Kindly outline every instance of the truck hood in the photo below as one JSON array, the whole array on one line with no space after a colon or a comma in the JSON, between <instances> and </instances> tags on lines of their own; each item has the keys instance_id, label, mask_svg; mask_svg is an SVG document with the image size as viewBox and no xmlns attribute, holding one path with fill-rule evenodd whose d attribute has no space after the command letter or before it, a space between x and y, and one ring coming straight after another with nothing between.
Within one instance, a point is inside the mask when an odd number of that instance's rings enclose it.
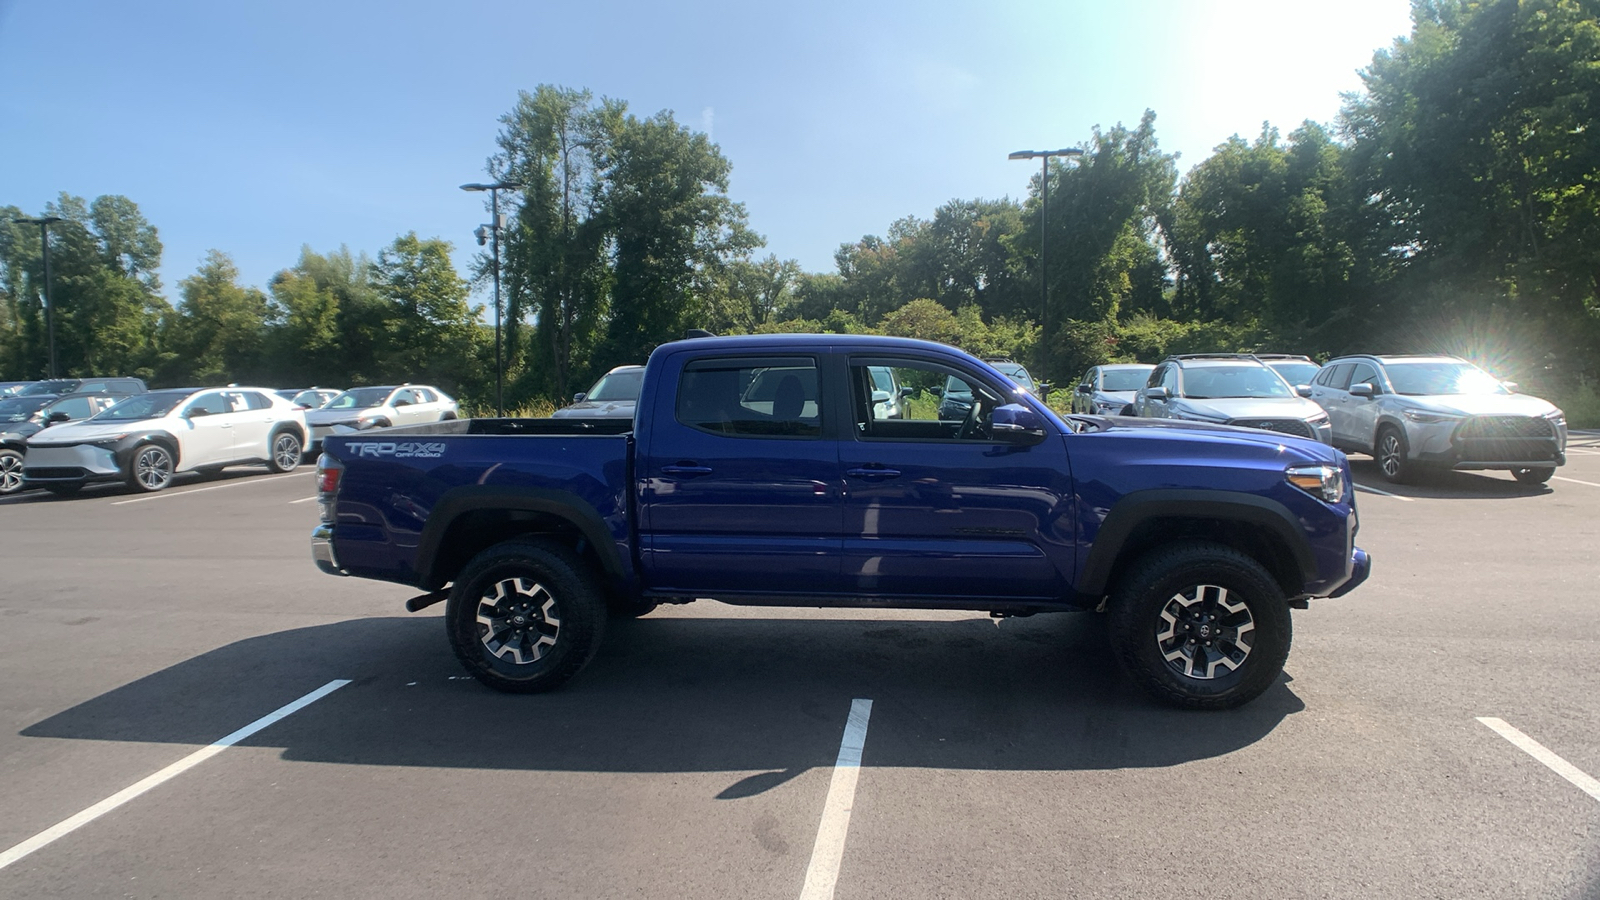
<instances>
[{"instance_id":1,"label":"truck hood","mask_svg":"<svg viewBox=\"0 0 1600 900\"><path fill-rule=\"evenodd\" d=\"M1078 416L1103 425L1103 431L1118 432L1156 439L1243 442L1276 454L1285 449L1291 449L1312 463L1338 464L1342 453L1313 439L1249 428L1182 420L1119 416Z\"/></svg>"},{"instance_id":2,"label":"truck hood","mask_svg":"<svg viewBox=\"0 0 1600 900\"><path fill-rule=\"evenodd\" d=\"M1534 396L1522 394L1491 395L1440 395L1424 396L1390 395L1398 405L1457 415L1506 415L1543 416L1554 412L1558 409L1552 404Z\"/></svg>"},{"instance_id":3,"label":"truck hood","mask_svg":"<svg viewBox=\"0 0 1600 900\"><path fill-rule=\"evenodd\" d=\"M1323 413L1321 407L1311 400L1300 397L1279 397L1275 398L1242 398L1186 399L1181 400L1183 407L1198 415L1223 419L1280 419L1289 418L1308 419Z\"/></svg>"},{"instance_id":4,"label":"truck hood","mask_svg":"<svg viewBox=\"0 0 1600 900\"><path fill-rule=\"evenodd\" d=\"M107 439L127 433L145 430L162 421L161 419L142 419L111 422L94 422L86 421L60 424L40 430L29 439L29 444L56 444L81 443Z\"/></svg>"}]
</instances>

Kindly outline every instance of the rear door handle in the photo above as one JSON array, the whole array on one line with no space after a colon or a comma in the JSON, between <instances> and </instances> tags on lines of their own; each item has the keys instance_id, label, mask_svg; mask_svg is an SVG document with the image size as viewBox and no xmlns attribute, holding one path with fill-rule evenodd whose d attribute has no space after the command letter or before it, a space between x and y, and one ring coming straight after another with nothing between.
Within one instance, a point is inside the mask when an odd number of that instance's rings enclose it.
<instances>
[{"instance_id":1,"label":"rear door handle","mask_svg":"<svg viewBox=\"0 0 1600 900\"><path fill-rule=\"evenodd\" d=\"M696 465L671 465L662 467L662 473L669 476L686 477L697 477L703 475L711 474L713 470L709 467Z\"/></svg>"},{"instance_id":2,"label":"rear door handle","mask_svg":"<svg viewBox=\"0 0 1600 900\"><path fill-rule=\"evenodd\" d=\"M846 474L851 477L867 480L885 480L899 477L902 473L898 470L875 466L871 467L854 468L847 470Z\"/></svg>"}]
</instances>

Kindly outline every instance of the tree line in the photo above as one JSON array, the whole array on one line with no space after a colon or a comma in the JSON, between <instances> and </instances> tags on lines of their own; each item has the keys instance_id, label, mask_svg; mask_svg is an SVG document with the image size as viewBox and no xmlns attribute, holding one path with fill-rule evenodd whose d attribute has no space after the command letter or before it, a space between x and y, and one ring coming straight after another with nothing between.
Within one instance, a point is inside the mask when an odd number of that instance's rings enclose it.
<instances>
[{"instance_id":1,"label":"tree line","mask_svg":"<svg viewBox=\"0 0 1600 900\"><path fill-rule=\"evenodd\" d=\"M833 271L816 273L769 253L727 188L731 164L711 141L665 112L636 116L624 102L549 84L524 93L501 119L489 175L518 183L503 244L508 405L564 398L613 365L642 362L654 346L697 326L724 333L775 331L875 332L938 339L981 353L1008 353L1059 382L1103 361L1154 360L1169 352L1225 350L1452 352L1477 358L1503 374L1562 390L1595 379L1600 343L1600 0L1416 0L1411 34L1376 54L1335 122L1229 139L1180 178L1177 157L1158 146L1153 111L1131 127L1094 128L1074 162L1053 161L1020 198L955 200L839 247ZM162 249L156 230L125 197L61 198L44 211L65 219L51 229L58 350L63 372L143 375L157 384L246 381L292 384L429 380L481 402L492 388L494 351L486 314L467 300L490 272L486 253L463 275L450 264L448 242L404 234L373 257L308 249L263 290L241 285L228 257L215 251L168 301L155 275ZM23 378L43 374L39 229L8 223L21 210L0 209L0 375ZM1041 308L1040 237L1048 238L1049 310ZM1041 191L1049 190L1048 221L1040 218Z\"/></svg>"}]
</instances>

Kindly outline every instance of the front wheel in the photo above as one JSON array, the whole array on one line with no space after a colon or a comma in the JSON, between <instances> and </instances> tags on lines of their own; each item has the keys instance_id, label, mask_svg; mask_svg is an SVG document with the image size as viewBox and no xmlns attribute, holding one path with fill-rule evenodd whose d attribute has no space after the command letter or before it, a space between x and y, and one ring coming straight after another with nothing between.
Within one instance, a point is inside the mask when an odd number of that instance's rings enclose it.
<instances>
[{"instance_id":1,"label":"front wheel","mask_svg":"<svg viewBox=\"0 0 1600 900\"><path fill-rule=\"evenodd\" d=\"M136 448L131 458L127 479L129 486L136 490L144 492L156 492L169 486L172 480L175 468L175 461L171 452L161 444L147 443Z\"/></svg>"},{"instance_id":2,"label":"front wheel","mask_svg":"<svg viewBox=\"0 0 1600 900\"><path fill-rule=\"evenodd\" d=\"M1414 476L1414 467L1407 457L1408 450L1405 439L1398 429L1392 426L1386 426L1378 432L1376 457L1383 477L1391 483L1402 484L1411 481Z\"/></svg>"},{"instance_id":3,"label":"front wheel","mask_svg":"<svg viewBox=\"0 0 1600 900\"><path fill-rule=\"evenodd\" d=\"M1142 688L1161 701L1181 708L1211 710L1235 708L1256 698L1278 680L1288 655L1292 634L1289 610L1283 591L1269 573L1253 559L1224 545L1189 541L1154 551L1139 560L1110 600L1108 626L1112 644L1123 667Z\"/></svg>"},{"instance_id":4,"label":"front wheel","mask_svg":"<svg viewBox=\"0 0 1600 900\"><path fill-rule=\"evenodd\" d=\"M1514 477L1520 483L1530 485L1537 485L1547 483L1554 475L1555 467L1534 467L1511 470Z\"/></svg>"},{"instance_id":5,"label":"front wheel","mask_svg":"<svg viewBox=\"0 0 1600 900\"><path fill-rule=\"evenodd\" d=\"M464 667L485 686L509 693L543 692L559 687L579 672L597 651L606 622L606 605L594 583L592 574L570 549L549 541L513 540L498 544L476 555L458 577L448 599L445 618L451 646Z\"/></svg>"},{"instance_id":6,"label":"front wheel","mask_svg":"<svg viewBox=\"0 0 1600 900\"><path fill-rule=\"evenodd\" d=\"M21 490L23 486L22 474L24 458L22 454L13 450L0 450L0 496L15 493Z\"/></svg>"},{"instance_id":7,"label":"front wheel","mask_svg":"<svg viewBox=\"0 0 1600 900\"><path fill-rule=\"evenodd\" d=\"M285 473L293 471L300 465L304 455L300 438L296 435L288 431L274 435L268 467L273 473Z\"/></svg>"}]
</instances>

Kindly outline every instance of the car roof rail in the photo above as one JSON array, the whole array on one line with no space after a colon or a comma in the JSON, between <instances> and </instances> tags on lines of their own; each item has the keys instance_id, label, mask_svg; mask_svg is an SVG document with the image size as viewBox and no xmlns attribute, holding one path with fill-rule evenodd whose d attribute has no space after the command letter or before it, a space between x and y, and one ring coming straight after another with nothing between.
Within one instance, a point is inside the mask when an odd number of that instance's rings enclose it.
<instances>
[{"instance_id":1,"label":"car roof rail","mask_svg":"<svg viewBox=\"0 0 1600 900\"><path fill-rule=\"evenodd\" d=\"M1166 359L1179 360L1229 359L1246 359L1260 361L1256 354L1246 353L1229 353L1217 352L1213 353L1171 354Z\"/></svg>"}]
</instances>

